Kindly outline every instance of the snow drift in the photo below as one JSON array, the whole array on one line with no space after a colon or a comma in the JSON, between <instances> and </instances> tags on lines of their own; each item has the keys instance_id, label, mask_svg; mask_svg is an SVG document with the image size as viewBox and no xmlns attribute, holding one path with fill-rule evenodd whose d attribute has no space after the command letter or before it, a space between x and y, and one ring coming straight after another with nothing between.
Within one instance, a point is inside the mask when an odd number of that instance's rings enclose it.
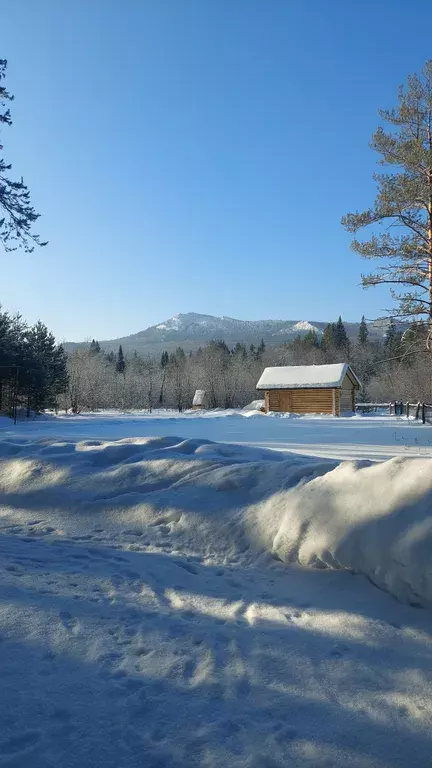
<instances>
[{"instance_id":1,"label":"snow drift","mask_svg":"<svg viewBox=\"0 0 432 768\"><path fill-rule=\"evenodd\" d=\"M369 462L337 462L201 440L182 440L176 437L119 440L10 442L0 442L0 515L12 523L27 522L43 510L43 532L59 538L66 536L85 539L102 518L107 544L121 531L127 548L174 552L207 562L250 564L272 559L318 568L346 569L367 576L371 581L404 602L430 607L432 602L432 476L430 459L394 459L377 465ZM36 520L32 530L37 537L40 526Z\"/></svg>"}]
</instances>

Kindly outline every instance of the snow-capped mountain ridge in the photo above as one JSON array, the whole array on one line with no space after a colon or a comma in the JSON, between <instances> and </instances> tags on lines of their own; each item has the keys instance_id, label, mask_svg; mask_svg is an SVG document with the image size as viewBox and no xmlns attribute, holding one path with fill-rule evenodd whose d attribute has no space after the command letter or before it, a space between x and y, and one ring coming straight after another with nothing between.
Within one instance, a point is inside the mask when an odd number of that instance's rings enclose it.
<instances>
[{"instance_id":1,"label":"snow-capped mountain ridge","mask_svg":"<svg viewBox=\"0 0 432 768\"><path fill-rule=\"evenodd\" d=\"M220 316L220 317L195 313L189 313L185 314L179 313L155 326L151 327L156 331L185 331L197 328L223 332L229 332L240 329L249 330L258 330L262 328L264 332L272 331L276 334L285 333L289 331L300 334L314 331L321 334L321 329L307 320L295 321L273 320L262 320L256 321L240 320L226 316Z\"/></svg>"},{"instance_id":2,"label":"snow-capped mountain ridge","mask_svg":"<svg viewBox=\"0 0 432 768\"><path fill-rule=\"evenodd\" d=\"M327 321L267 319L263 320L242 320L226 316L218 316L192 312L177 314L137 333L124 337L100 341L101 347L107 351L112 350L117 351L120 343L126 353L136 351L140 354L159 354L163 351L174 351L179 345L187 351L194 350L209 343L213 339L223 339L229 346L239 342L247 345L260 343L262 338L267 345L275 345L290 341L297 336L303 336L312 331L319 335L324 331ZM383 338L383 325L369 324L370 337ZM359 324L346 322L345 326L349 336L354 339L358 333ZM70 349L78 344L69 342L66 346Z\"/></svg>"}]
</instances>

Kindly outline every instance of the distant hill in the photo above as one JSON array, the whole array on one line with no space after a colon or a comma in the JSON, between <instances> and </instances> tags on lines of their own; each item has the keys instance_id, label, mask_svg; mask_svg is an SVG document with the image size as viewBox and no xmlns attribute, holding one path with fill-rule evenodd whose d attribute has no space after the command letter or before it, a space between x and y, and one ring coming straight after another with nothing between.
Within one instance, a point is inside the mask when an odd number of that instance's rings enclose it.
<instances>
[{"instance_id":1,"label":"distant hill","mask_svg":"<svg viewBox=\"0 0 432 768\"><path fill-rule=\"evenodd\" d=\"M136 350L138 354L160 354L163 350L171 351L180 345L187 351L203 346L213 339L224 339L229 346L239 342L248 344L258 344L262 338L269 346L293 340L296 336L303 336L312 330L321 335L328 322L300 320L270 320L250 321L240 320L228 317L218 317L190 312L185 314L178 314L167 320L132 335L108 340L98 340L103 350L116 351L120 343L126 353ZM385 333L388 321L381 320L369 325L371 338L382 338ZM354 338L358 333L359 323L344 323L349 337ZM85 343L67 342L65 346L70 350Z\"/></svg>"}]
</instances>

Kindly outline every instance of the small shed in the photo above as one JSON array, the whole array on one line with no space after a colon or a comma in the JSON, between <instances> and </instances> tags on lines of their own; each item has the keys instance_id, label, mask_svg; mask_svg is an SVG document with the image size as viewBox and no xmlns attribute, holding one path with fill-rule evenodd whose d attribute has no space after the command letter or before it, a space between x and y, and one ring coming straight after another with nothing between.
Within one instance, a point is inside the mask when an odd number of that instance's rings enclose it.
<instances>
[{"instance_id":1,"label":"small shed","mask_svg":"<svg viewBox=\"0 0 432 768\"><path fill-rule=\"evenodd\" d=\"M208 398L206 394L205 390L197 389L194 396L192 406L193 410L206 409L208 406Z\"/></svg>"},{"instance_id":2,"label":"small shed","mask_svg":"<svg viewBox=\"0 0 432 768\"><path fill-rule=\"evenodd\" d=\"M351 367L345 363L340 364L270 367L266 368L258 382L257 390L264 393L266 411L292 412L301 414L312 413L319 413L340 416L342 412L352 412L355 408L355 393L360 387L360 382Z\"/></svg>"}]
</instances>

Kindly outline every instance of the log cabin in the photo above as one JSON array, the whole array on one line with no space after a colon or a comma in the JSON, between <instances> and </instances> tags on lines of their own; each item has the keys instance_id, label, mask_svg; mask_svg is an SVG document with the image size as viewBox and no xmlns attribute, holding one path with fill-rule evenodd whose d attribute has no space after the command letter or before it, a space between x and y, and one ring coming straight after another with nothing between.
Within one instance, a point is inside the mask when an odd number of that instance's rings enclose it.
<instances>
[{"instance_id":1,"label":"log cabin","mask_svg":"<svg viewBox=\"0 0 432 768\"><path fill-rule=\"evenodd\" d=\"M355 408L355 393L360 387L360 382L351 367L347 363L324 365L269 367L265 369L257 385L257 391L264 392L265 404L265 411L291 412L301 414L315 413L339 416L344 412L353 412Z\"/></svg>"}]
</instances>

